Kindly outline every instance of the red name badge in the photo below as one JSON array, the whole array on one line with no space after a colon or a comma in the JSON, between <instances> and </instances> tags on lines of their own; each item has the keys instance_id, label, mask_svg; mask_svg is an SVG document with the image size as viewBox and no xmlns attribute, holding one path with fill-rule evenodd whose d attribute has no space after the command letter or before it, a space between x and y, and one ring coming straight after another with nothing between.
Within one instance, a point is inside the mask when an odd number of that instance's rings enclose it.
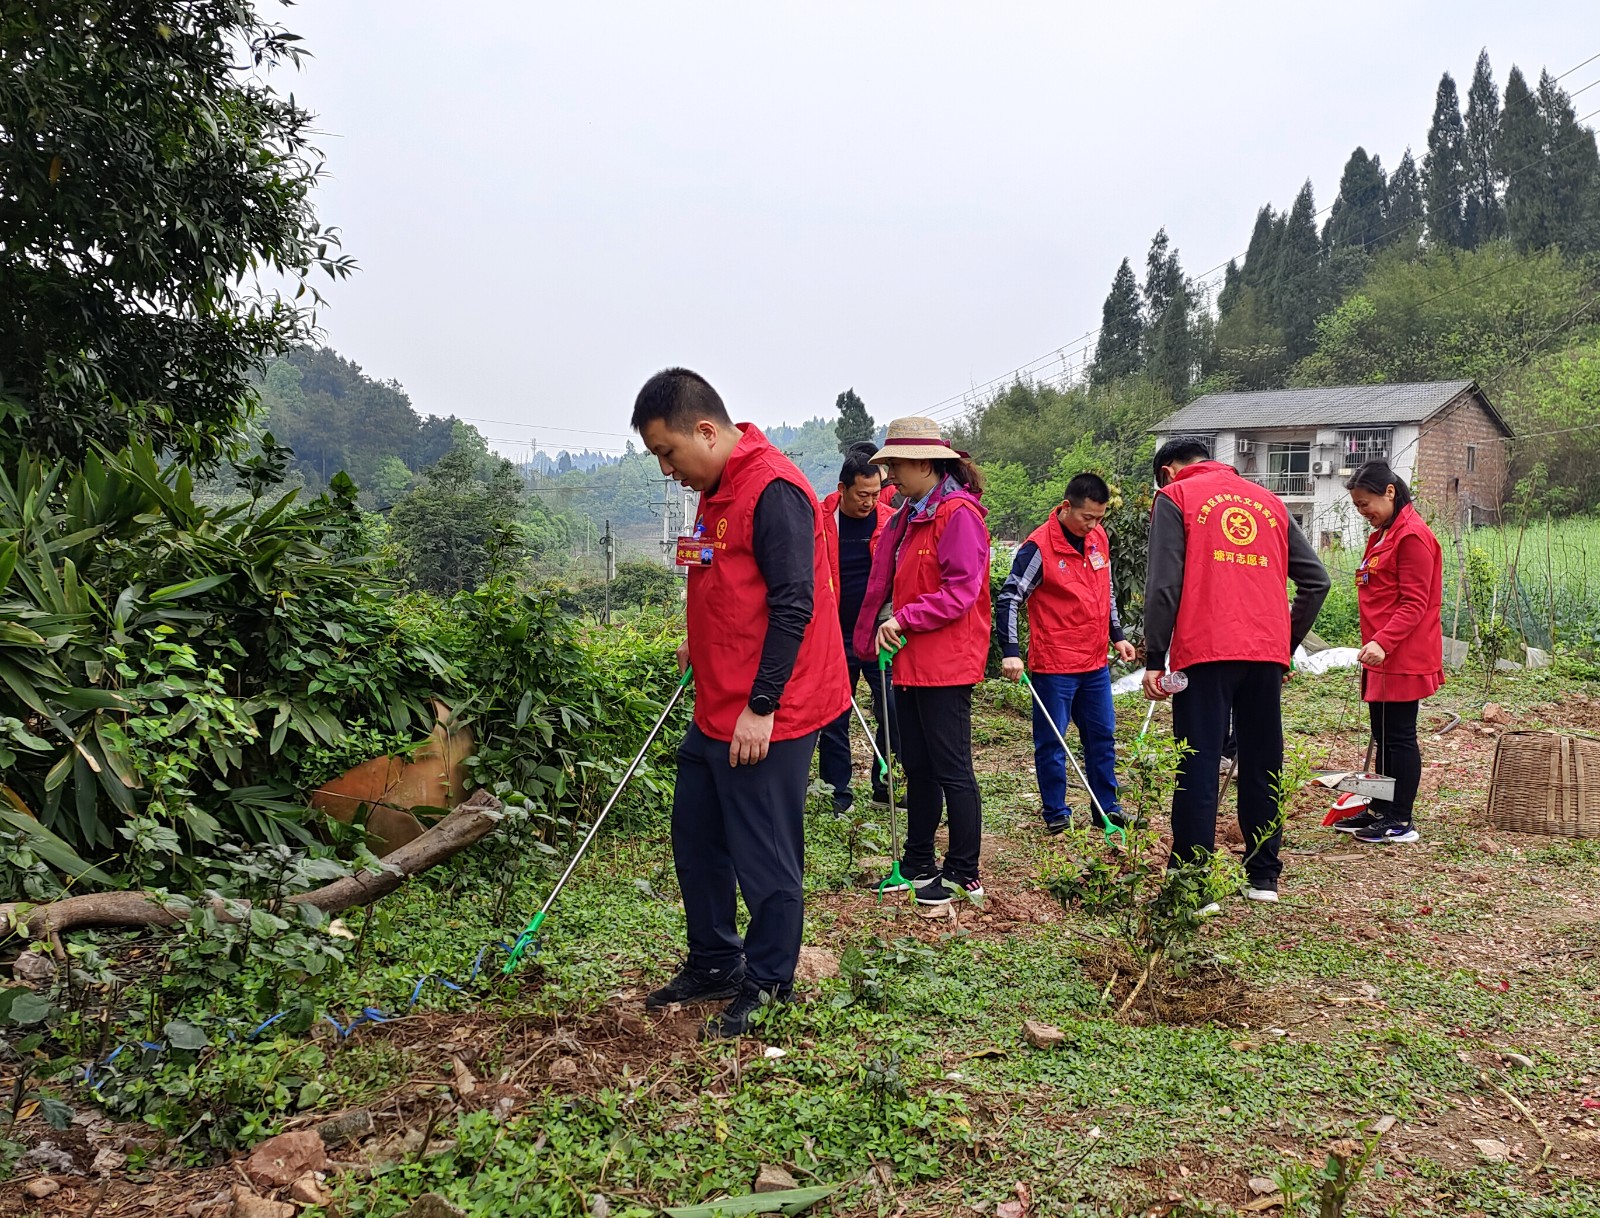
<instances>
[{"instance_id":1,"label":"red name badge","mask_svg":"<svg viewBox=\"0 0 1600 1218\"><path fill-rule=\"evenodd\" d=\"M1097 571L1106 567L1106 558L1096 549L1090 551L1089 561L1092 568Z\"/></svg>"},{"instance_id":2,"label":"red name badge","mask_svg":"<svg viewBox=\"0 0 1600 1218\"><path fill-rule=\"evenodd\" d=\"M676 565L683 567L710 566L713 558L713 547L703 539L698 537L681 535L677 538L675 559Z\"/></svg>"}]
</instances>

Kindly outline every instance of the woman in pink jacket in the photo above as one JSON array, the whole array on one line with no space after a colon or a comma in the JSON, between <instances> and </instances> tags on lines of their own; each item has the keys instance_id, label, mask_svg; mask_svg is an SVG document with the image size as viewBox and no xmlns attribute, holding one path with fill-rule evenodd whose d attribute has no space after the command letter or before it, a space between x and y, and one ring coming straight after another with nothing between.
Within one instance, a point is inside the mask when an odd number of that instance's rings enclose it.
<instances>
[{"instance_id":1,"label":"woman in pink jacket","mask_svg":"<svg viewBox=\"0 0 1600 1218\"><path fill-rule=\"evenodd\" d=\"M892 421L885 445L871 460L886 467L906 500L882 530L853 640L855 653L865 658L898 647L893 664L896 727L907 780L907 832L901 870L919 905L948 905L957 888L976 900L984 895L979 873L982 813L971 748L971 702L973 687L983 678L990 645L990 542L979 497L982 481L971 461L945 443L932 419L906 418ZM944 810L948 811L949 847L942 869L935 859L934 838Z\"/></svg>"}]
</instances>

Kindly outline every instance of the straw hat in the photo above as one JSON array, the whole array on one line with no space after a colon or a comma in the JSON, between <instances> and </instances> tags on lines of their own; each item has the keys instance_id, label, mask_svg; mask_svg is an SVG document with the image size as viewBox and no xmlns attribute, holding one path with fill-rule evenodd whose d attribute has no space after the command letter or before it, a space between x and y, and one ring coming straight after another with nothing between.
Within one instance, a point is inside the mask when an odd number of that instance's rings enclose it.
<instances>
[{"instance_id":1,"label":"straw hat","mask_svg":"<svg viewBox=\"0 0 1600 1218\"><path fill-rule=\"evenodd\" d=\"M892 420L888 425L885 445L871 459L876 464L891 458L919 460L958 459L962 456L941 437L939 424L930 418L912 416Z\"/></svg>"}]
</instances>

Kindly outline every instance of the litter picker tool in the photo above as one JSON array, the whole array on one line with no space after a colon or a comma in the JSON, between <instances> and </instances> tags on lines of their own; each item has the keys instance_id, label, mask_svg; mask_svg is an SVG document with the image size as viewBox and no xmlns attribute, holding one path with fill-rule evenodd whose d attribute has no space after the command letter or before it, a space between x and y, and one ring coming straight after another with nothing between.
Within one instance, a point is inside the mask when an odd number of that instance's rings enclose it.
<instances>
[{"instance_id":1,"label":"litter picker tool","mask_svg":"<svg viewBox=\"0 0 1600 1218\"><path fill-rule=\"evenodd\" d=\"M881 770L888 794L888 817L891 836L891 865L889 874L876 886L880 902L885 891L892 885L897 892L909 884L901 871L900 858L901 853L896 818L896 798L893 770L893 732L888 670L891 658L903 645L903 640L892 648L880 647L878 654L878 670L880 681L880 703L884 716L884 743L887 756L879 754ZM874 739L870 730L867 738Z\"/></svg>"},{"instance_id":2,"label":"litter picker tool","mask_svg":"<svg viewBox=\"0 0 1600 1218\"><path fill-rule=\"evenodd\" d=\"M543 904L514 943L502 971L506 976L512 973L533 941L554 903L594 839L597 833L669 717L692 677L692 667L686 667L668 702L607 802L590 827L585 837Z\"/></svg>"},{"instance_id":3,"label":"litter picker tool","mask_svg":"<svg viewBox=\"0 0 1600 1218\"><path fill-rule=\"evenodd\" d=\"M1362 771L1321 773L1314 780L1320 784L1343 794L1354 795L1367 801L1392 801L1395 792L1396 779L1372 772L1376 741L1374 735L1370 734ZM1360 812L1361 807L1348 805L1341 799L1324 815L1323 826L1331 826ZM1357 666L1357 692L1361 693L1364 683L1365 671ZM1384 704L1379 702L1379 730L1384 726Z\"/></svg>"},{"instance_id":4,"label":"litter picker tool","mask_svg":"<svg viewBox=\"0 0 1600 1218\"><path fill-rule=\"evenodd\" d=\"M1092 789L1083 770L1065 739L1063 731L1055 722L1025 670L1020 677L1021 682L1029 688L1034 702L1040 713L1049 724L1053 733L1059 742L1079 781L1087 792L1108 841L1114 836L1121 836L1125 845L1125 836L1121 827L1116 825L1106 813Z\"/></svg>"}]
</instances>

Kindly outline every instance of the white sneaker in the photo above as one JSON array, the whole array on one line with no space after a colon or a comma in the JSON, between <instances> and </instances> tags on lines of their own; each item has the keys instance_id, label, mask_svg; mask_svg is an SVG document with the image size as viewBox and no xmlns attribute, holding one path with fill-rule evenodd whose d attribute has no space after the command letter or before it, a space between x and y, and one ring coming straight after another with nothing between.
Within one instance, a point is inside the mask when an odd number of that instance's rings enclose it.
<instances>
[{"instance_id":1,"label":"white sneaker","mask_svg":"<svg viewBox=\"0 0 1600 1218\"><path fill-rule=\"evenodd\" d=\"M1279 902L1279 895L1276 890L1268 889L1261 889L1252 887L1245 890L1247 899L1260 902L1275 903Z\"/></svg>"}]
</instances>

